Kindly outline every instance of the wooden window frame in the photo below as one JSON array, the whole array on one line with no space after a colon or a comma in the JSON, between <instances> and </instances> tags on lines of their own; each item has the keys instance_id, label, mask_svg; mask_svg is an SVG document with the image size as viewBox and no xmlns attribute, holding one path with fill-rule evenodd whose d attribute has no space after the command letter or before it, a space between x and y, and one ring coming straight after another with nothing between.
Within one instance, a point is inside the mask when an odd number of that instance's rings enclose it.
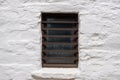
<instances>
[{"instance_id":1,"label":"wooden window frame","mask_svg":"<svg viewBox=\"0 0 120 80\"><path fill-rule=\"evenodd\" d=\"M77 68L78 66L78 61L79 57L78 50L78 27L79 23L78 20L79 22L78 18L79 20L78 15L78 13L54 13L46 12L42 12L41 15L41 23L42 37L42 67L47 67L51 68L49 67L55 68L53 67L60 68ZM70 51L66 50L66 51L70 52L74 52L74 57L75 55L74 60L75 58L75 63L73 64L47 64L45 63L45 59L46 59L50 58L45 56L46 53L45 52L50 50L45 50L44 46L49 43L46 43L44 38L47 36L45 34L44 31L49 29L46 27L45 29L45 24L49 23L72 23L76 25L75 28L65 29L67 30L71 30L69 29L77 31L76 32L76 34L74 36L76 39L77 40L72 43L65 43L63 44L70 45L75 45L77 48L74 50L68 50ZM46 14L50 15L51 14L57 14L55 15L60 14L66 15L68 14L72 14L77 16L76 18L78 19L76 21L63 21L59 22L61 21L57 22L58 21L50 22L44 21L44 16L42 15ZM71 36L61 36L64 37L74 37L70 35ZM52 28L54 29L50 29L53 30L57 30L57 28ZM57 36L48 36L51 37L59 37ZM62 43L56 42L57 44L61 44ZM60 29L58 30L65 30L62 28ZM52 42L48 44L52 44L55 42ZM53 51L55 51L54 49ZM58 51L60 51L59 49ZM65 59L64 57L63 59Z\"/></svg>"}]
</instances>

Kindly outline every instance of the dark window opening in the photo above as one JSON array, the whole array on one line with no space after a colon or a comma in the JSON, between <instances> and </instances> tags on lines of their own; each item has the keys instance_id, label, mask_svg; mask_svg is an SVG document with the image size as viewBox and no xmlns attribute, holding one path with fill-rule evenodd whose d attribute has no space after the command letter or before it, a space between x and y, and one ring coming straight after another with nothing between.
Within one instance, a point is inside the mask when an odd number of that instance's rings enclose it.
<instances>
[{"instance_id":1,"label":"dark window opening","mask_svg":"<svg viewBox=\"0 0 120 80\"><path fill-rule=\"evenodd\" d=\"M42 66L45 67L77 67L78 65L78 13L42 13L42 20L41 24L42 28Z\"/></svg>"}]
</instances>

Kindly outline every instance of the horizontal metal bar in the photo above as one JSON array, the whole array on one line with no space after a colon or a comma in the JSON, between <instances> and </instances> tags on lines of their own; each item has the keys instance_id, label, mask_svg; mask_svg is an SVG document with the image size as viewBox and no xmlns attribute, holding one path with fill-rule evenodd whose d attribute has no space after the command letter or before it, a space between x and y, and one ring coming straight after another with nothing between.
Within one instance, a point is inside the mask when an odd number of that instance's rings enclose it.
<instances>
[{"instance_id":1,"label":"horizontal metal bar","mask_svg":"<svg viewBox=\"0 0 120 80\"><path fill-rule=\"evenodd\" d=\"M42 50L44 52L78 52L78 50L44 50L46 49Z\"/></svg>"},{"instance_id":2,"label":"horizontal metal bar","mask_svg":"<svg viewBox=\"0 0 120 80\"><path fill-rule=\"evenodd\" d=\"M72 38L76 38L75 37L77 38L79 36L75 35L44 35L41 37L50 37L55 38L53 37L58 38L70 38L68 37Z\"/></svg>"},{"instance_id":3,"label":"horizontal metal bar","mask_svg":"<svg viewBox=\"0 0 120 80\"><path fill-rule=\"evenodd\" d=\"M76 28L43 28L43 30L79 30Z\"/></svg>"},{"instance_id":4,"label":"horizontal metal bar","mask_svg":"<svg viewBox=\"0 0 120 80\"><path fill-rule=\"evenodd\" d=\"M42 23L79 23L76 21L42 21Z\"/></svg>"},{"instance_id":5,"label":"horizontal metal bar","mask_svg":"<svg viewBox=\"0 0 120 80\"><path fill-rule=\"evenodd\" d=\"M43 42L44 45L49 44L53 44L66 45L78 45L78 43L76 42L67 43L63 42Z\"/></svg>"},{"instance_id":6,"label":"horizontal metal bar","mask_svg":"<svg viewBox=\"0 0 120 80\"><path fill-rule=\"evenodd\" d=\"M47 64L43 63L42 66L45 67L59 67L70 68L74 68L78 66L77 64Z\"/></svg>"}]
</instances>

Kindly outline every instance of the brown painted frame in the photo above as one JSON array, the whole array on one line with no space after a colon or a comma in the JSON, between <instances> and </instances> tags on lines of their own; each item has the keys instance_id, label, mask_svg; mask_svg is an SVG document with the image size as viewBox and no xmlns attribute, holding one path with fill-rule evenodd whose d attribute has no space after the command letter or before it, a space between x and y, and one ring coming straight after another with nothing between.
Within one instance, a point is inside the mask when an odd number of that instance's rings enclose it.
<instances>
[{"instance_id":1,"label":"brown painted frame","mask_svg":"<svg viewBox=\"0 0 120 80\"><path fill-rule=\"evenodd\" d=\"M42 12L41 15L41 23L42 37L42 67L55 67L59 68L57 67L61 68L59 67L70 68L77 68L78 66L78 55L79 57L78 52L78 27L79 23L78 20L79 22L78 17L78 13L54 13L50 12L52 13L48 12L50 13L46 12ZM74 43L65 43L63 44L69 45L73 45L73 44L77 47L76 48L75 50L69 50L70 52L74 52L75 58L74 56L75 61L74 64L47 64L46 65L45 60L49 58L50 57L46 57L45 54L45 52L49 50L45 50L45 46L46 44L45 39L46 35L45 34L45 30L49 29L46 27L47 22L48 23L72 23L76 24L75 28L71 28L71 29L76 31L76 33L74 35L70 36L61 36L64 37L75 37L76 41L74 41ZM55 15L59 14L64 15L71 14L72 15L76 15L76 21L63 21L65 22L61 21L57 22L58 21L50 22L44 21L45 19L45 15L49 16L50 15L52 14L56 14ZM52 30L57 30L57 28L53 28ZM57 44L61 44L62 43L56 42ZM56 36L49 36L52 37L58 37ZM65 30L61 28L61 29L58 30ZM53 51L57 51L55 50L50 50ZM49 43L49 44L53 44L51 43L53 42ZM68 30L70 30L69 28ZM60 51L59 49L58 51ZM67 49L66 51L68 51Z\"/></svg>"}]
</instances>

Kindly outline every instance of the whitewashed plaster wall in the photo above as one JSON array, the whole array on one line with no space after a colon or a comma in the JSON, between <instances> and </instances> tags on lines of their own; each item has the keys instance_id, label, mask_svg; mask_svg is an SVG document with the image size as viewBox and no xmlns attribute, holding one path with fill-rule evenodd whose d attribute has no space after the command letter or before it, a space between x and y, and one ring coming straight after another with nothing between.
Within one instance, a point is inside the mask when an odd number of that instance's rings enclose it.
<instances>
[{"instance_id":1,"label":"whitewashed plaster wall","mask_svg":"<svg viewBox=\"0 0 120 80\"><path fill-rule=\"evenodd\" d=\"M41 69L41 30L40 23L41 15L40 17L41 12L79 12L80 25L79 26L79 75L76 77L80 80L120 80L120 0L0 0L0 80L30 80L32 79L31 74L32 71L39 70Z\"/></svg>"}]
</instances>

